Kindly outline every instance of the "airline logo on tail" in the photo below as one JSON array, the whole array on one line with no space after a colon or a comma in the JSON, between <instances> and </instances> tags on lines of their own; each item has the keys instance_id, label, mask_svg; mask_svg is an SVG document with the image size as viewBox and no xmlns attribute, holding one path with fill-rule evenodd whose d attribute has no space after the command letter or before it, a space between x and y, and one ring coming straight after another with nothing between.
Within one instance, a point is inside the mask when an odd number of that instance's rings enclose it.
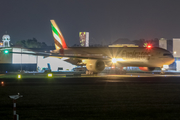
<instances>
[{"instance_id":1,"label":"airline logo on tail","mask_svg":"<svg viewBox=\"0 0 180 120\"><path fill-rule=\"evenodd\" d=\"M65 48L67 48L67 46L65 42L65 40L59 28L54 20L50 20L52 29L52 33L54 38L54 42L55 44L56 50L61 50Z\"/></svg>"}]
</instances>

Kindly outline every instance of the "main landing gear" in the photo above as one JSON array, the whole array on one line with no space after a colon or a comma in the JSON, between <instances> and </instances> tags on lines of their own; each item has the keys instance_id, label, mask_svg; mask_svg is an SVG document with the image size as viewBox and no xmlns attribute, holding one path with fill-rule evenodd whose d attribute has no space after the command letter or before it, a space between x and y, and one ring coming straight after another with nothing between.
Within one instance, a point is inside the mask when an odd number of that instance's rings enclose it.
<instances>
[{"instance_id":1,"label":"main landing gear","mask_svg":"<svg viewBox=\"0 0 180 120\"><path fill-rule=\"evenodd\" d=\"M126 74L126 70L124 69L123 68L123 67L118 68L120 69L116 69L115 73L121 75L125 75Z\"/></svg>"},{"instance_id":2,"label":"main landing gear","mask_svg":"<svg viewBox=\"0 0 180 120\"><path fill-rule=\"evenodd\" d=\"M166 70L162 67L161 66L161 70L160 75L164 75L166 73L164 71Z\"/></svg>"},{"instance_id":3,"label":"main landing gear","mask_svg":"<svg viewBox=\"0 0 180 120\"><path fill-rule=\"evenodd\" d=\"M93 75L93 72L88 70L86 71L86 75Z\"/></svg>"},{"instance_id":4,"label":"main landing gear","mask_svg":"<svg viewBox=\"0 0 180 120\"><path fill-rule=\"evenodd\" d=\"M86 75L97 75L98 73L91 71L87 70L86 73Z\"/></svg>"}]
</instances>

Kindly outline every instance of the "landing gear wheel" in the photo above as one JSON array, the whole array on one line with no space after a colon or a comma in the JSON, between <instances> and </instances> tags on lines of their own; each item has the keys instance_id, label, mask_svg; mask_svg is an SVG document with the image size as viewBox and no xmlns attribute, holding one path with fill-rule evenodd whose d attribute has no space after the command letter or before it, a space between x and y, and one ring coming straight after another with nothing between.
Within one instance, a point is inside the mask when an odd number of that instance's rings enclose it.
<instances>
[{"instance_id":1,"label":"landing gear wheel","mask_svg":"<svg viewBox=\"0 0 180 120\"><path fill-rule=\"evenodd\" d=\"M93 72L88 70L86 72L87 75L93 75Z\"/></svg>"},{"instance_id":2,"label":"landing gear wheel","mask_svg":"<svg viewBox=\"0 0 180 120\"><path fill-rule=\"evenodd\" d=\"M164 75L165 74L164 70L163 72L160 72L160 75Z\"/></svg>"}]
</instances>

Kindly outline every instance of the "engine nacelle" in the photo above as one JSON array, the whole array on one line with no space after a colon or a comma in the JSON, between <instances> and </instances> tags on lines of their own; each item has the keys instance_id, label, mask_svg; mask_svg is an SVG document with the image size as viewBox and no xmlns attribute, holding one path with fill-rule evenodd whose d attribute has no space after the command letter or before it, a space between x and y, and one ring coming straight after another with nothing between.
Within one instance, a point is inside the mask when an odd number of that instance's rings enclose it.
<instances>
[{"instance_id":1,"label":"engine nacelle","mask_svg":"<svg viewBox=\"0 0 180 120\"><path fill-rule=\"evenodd\" d=\"M152 71L156 68L154 67L139 67L140 70L145 71L147 72Z\"/></svg>"},{"instance_id":2,"label":"engine nacelle","mask_svg":"<svg viewBox=\"0 0 180 120\"><path fill-rule=\"evenodd\" d=\"M95 72L97 72L95 73L103 71L105 67L105 65L104 61L100 60L88 60L86 64L86 68L90 71Z\"/></svg>"}]
</instances>

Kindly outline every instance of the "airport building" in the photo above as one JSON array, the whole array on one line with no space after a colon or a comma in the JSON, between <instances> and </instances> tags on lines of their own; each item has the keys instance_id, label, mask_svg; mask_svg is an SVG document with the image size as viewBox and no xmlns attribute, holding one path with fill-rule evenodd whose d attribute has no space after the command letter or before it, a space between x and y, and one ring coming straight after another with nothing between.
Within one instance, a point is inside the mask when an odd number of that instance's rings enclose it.
<instances>
[{"instance_id":1,"label":"airport building","mask_svg":"<svg viewBox=\"0 0 180 120\"><path fill-rule=\"evenodd\" d=\"M27 71L40 71L49 70L49 69L53 71L69 71L75 67L75 66L71 64L64 61L64 58L60 59L58 58L48 57L33 55L31 54L35 54L34 50L30 49L21 48L15 47L11 47L10 44L10 36L6 34L7 35L3 35L2 40L3 41L1 46L0 53L0 72L8 72Z\"/></svg>"},{"instance_id":2,"label":"airport building","mask_svg":"<svg viewBox=\"0 0 180 120\"><path fill-rule=\"evenodd\" d=\"M11 52L16 52L33 53L25 49L19 48L14 48L10 46L10 36L6 34L4 36L3 34L2 41L3 41L0 45L1 45L0 54L0 72L7 72L16 71L20 70L19 71L24 69L27 70L32 71L36 70L36 62L34 56L22 54L11 54Z\"/></svg>"},{"instance_id":3,"label":"airport building","mask_svg":"<svg viewBox=\"0 0 180 120\"><path fill-rule=\"evenodd\" d=\"M180 71L180 46L179 48L180 42L180 38L173 38L172 43L173 41L173 48L172 52L175 58L176 70L179 71Z\"/></svg>"},{"instance_id":4,"label":"airport building","mask_svg":"<svg viewBox=\"0 0 180 120\"><path fill-rule=\"evenodd\" d=\"M110 45L107 46L110 47L139 47L139 46L134 44L133 42L128 39L124 38L121 38L117 40Z\"/></svg>"},{"instance_id":5,"label":"airport building","mask_svg":"<svg viewBox=\"0 0 180 120\"><path fill-rule=\"evenodd\" d=\"M159 47L167 50L171 52L173 55L175 59L175 62L174 63L170 65L170 70L173 70L180 71L180 46L179 48L180 42L180 38L173 38L172 40L168 40L164 38L161 38L159 41Z\"/></svg>"},{"instance_id":6,"label":"airport building","mask_svg":"<svg viewBox=\"0 0 180 120\"><path fill-rule=\"evenodd\" d=\"M89 47L89 32L79 32L79 36L80 44L81 47Z\"/></svg>"}]
</instances>

